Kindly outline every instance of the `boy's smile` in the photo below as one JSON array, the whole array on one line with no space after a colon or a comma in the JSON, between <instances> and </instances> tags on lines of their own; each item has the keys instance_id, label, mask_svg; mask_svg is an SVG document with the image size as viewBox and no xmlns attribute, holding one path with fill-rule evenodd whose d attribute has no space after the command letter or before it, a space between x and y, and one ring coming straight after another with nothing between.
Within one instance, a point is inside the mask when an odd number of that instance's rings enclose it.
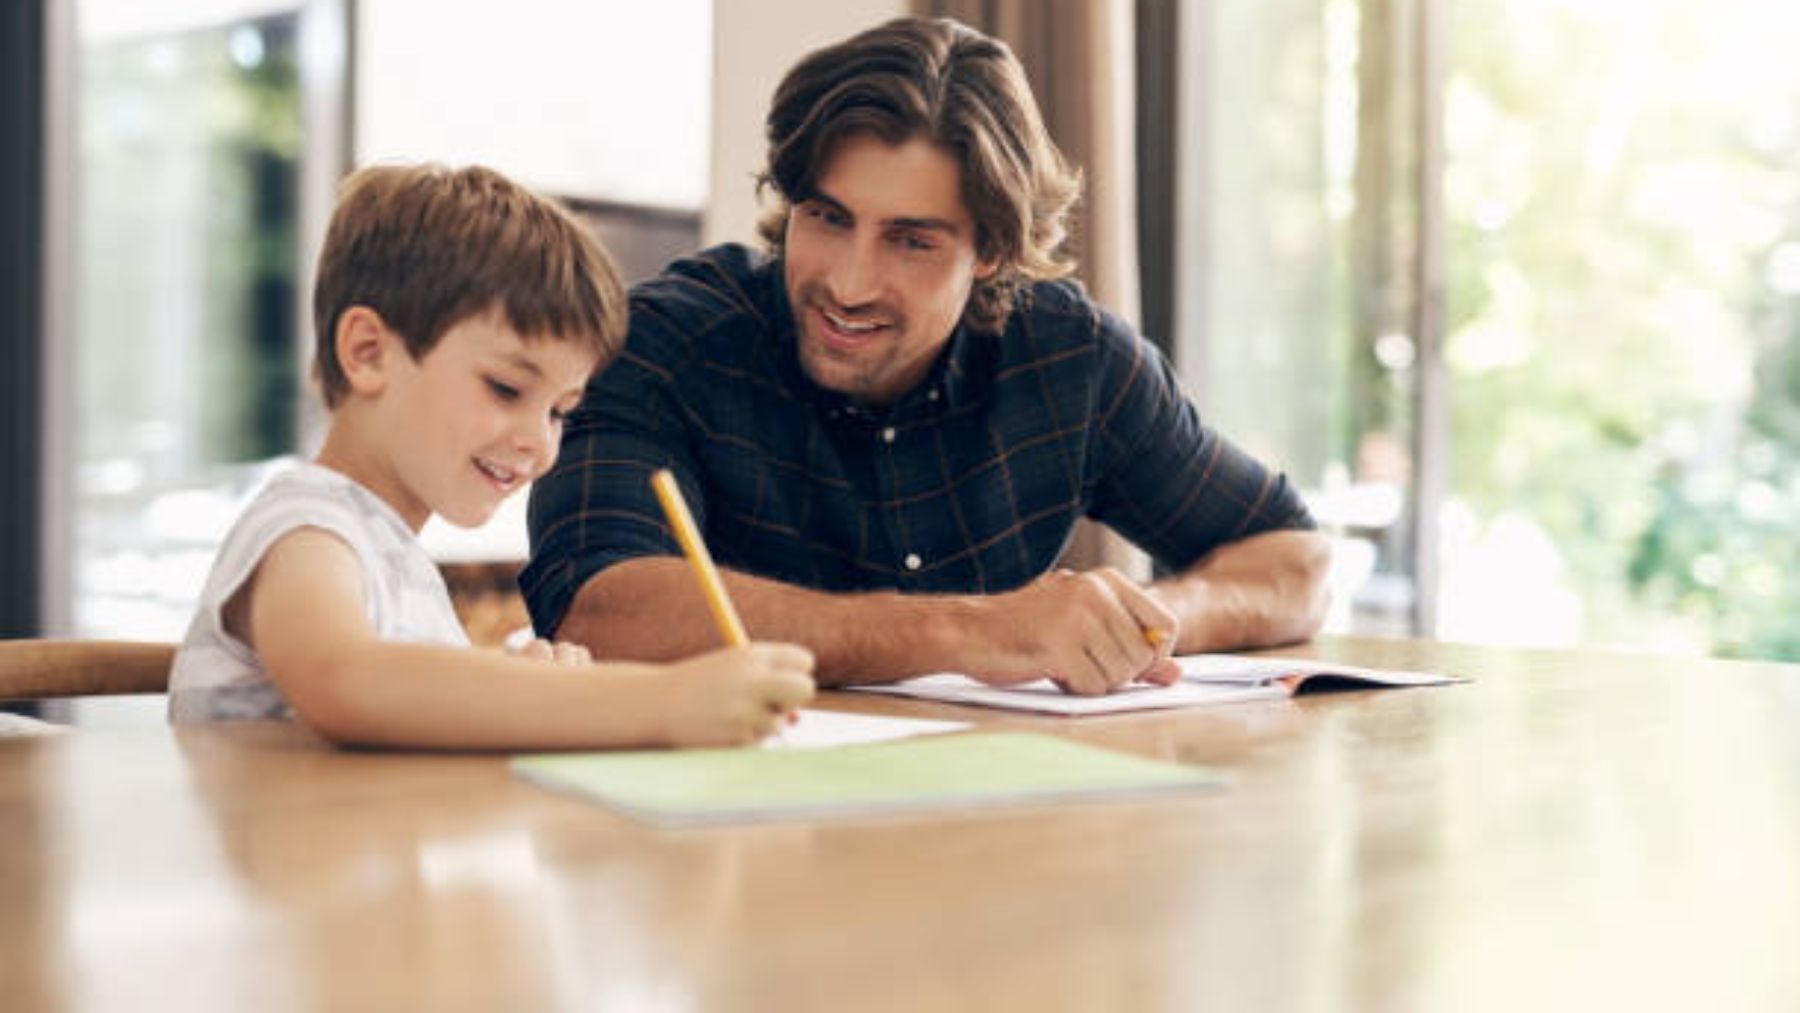
<instances>
[{"instance_id":1,"label":"boy's smile","mask_svg":"<svg viewBox=\"0 0 1800 1013\"><path fill-rule=\"evenodd\" d=\"M475 466L504 494L510 493L521 484L521 471L507 468L492 461L477 456Z\"/></svg>"}]
</instances>

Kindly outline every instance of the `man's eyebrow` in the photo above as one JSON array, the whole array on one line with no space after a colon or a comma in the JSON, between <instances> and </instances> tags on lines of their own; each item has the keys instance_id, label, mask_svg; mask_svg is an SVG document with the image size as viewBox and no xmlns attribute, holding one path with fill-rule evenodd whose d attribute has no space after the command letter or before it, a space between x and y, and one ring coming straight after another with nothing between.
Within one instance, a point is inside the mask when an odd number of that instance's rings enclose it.
<instances>
[{"instance_id":1,"label":"man's eyebrow","mask_svg":"<svg viewBox=\"0 0 1800 1013\"><path fill-rule=\"evenodd\" d=\"M958 230L955 224L947 219L931 218L899 217L888 221L889 226L942 232L953 236L957 234Z\"/></svg>"},{"instance_id":2,"label":"man's eyebrow","mask_svg":"<svg viewBox=\"0 0 1800 1013\"><path fill-rule=\"evenodd\" d=\"M840 201L816 186L806 199L809 201L827 204L834 210L849 214L849 209Z\"/></svg>"},{"instance_id":3,"label":"man's eyebrow","mask_svg":"<svg viewBox=\"0 0 1800 1013\"><path fill-rule=\"evenodd\" d=\"M886 220L882 223L889 227L907 228L941 232L951 236L959 235L959 230L954 222L947 219L928 217L902 216ZM844 203L823 190L815 187L809 199L829 205L833 209L852 218L856 217Z\"/></svg>"}]
</instances>

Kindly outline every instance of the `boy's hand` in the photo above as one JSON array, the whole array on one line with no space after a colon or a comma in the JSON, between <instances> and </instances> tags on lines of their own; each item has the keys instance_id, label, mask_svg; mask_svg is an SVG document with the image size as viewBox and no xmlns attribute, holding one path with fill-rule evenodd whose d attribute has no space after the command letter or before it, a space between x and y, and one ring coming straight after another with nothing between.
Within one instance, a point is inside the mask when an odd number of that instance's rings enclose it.
<instances>
[{"instance_id":1,"label":"boy's hand","mask_svg":"<svg viewBox=\"0 0 1800 1013\"><path fill-rule=\"evenodd\" d=\"M749 744L770 735L787 715L814 696L815 685L811 677L814 661L811 652L799 646L775 643L754 643L744 647L717 650L670 665L666 677L670 681L665 723L667 741L674 746L729 746Z\"/></svg>"},{"instance_id":2,"label":"boy's hand","mask_svg":"<svg viewBox=\"0 0 1800 1013\"><path fill-rule=\"evenodd\" d=\"M584 665L593 663L592 655L587 648L579 644L568 642L553 642L542 639L533 639L516 652L520 657L567 665Z\"/></svg>"}]
</instances>

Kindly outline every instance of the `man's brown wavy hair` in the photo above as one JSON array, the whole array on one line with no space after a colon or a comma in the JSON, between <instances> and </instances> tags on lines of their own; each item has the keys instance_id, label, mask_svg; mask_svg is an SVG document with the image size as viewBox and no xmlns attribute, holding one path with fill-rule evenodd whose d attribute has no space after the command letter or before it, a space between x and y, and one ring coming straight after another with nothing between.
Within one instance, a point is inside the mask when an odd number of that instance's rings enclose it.
<instances>
[{"instance_id":1,"label":"man's brown wavy hair","mask_svg":"<svg viewBox=\"0 0 1800 1013\"><path fill-rule=\"evenodd\" d=\"M623 345L627 315L626 292L612 261L590 230L557 204L488 168L455 169L424 164L376 166L355 172L343 182L320 257L314 291L314 321L318 339L314 369L327 407L335 407L350 388L335 349L337 321L353 305L369 306L401 337L414 360L424 357L450 328L471 316L498 310L506 324L526 340L548 338L583 343L606 365Z\"/></svg>"},{"instance_id":2,"label":"man's brown wavy hair","mask_svg":"<svg viewBox=\"0 0 1800 1013\"><path fill-rule=\"evenodd\" d=\"M892 146L922 137L949 153L961 167L961 194L974 222L976 258L998 266L990 278L977 278L962 318L972 328L993 333L1002 330L1024 287L1033 281L1066 276L1074 263L1063 251L1069 211L1080 194L1081 174L1069 167L1045 129L1022 66L1005 44L949 19L900 18L808 55L787 74L777 89L765 124L769 158L757 186L775 190L780 205L759 224L759 235L775 255L783 251L787 221L793 205L809 198L839 145L851 136L872 134Z\"/></svg>"}]
</instances>

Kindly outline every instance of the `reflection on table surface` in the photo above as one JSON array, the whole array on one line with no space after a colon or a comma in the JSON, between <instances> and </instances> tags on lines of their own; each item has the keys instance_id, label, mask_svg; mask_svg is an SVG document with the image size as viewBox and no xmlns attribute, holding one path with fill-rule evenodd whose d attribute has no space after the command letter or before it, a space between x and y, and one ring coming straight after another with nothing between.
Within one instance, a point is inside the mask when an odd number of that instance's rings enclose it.
<instances>
[{"instance_id":1,"label":"reflection on table surface","mask_svg":"<svg viewBox=\"0 0 1800 1013\"><path fill-rule=\"evenodd\" d=\"M1705 1009L1800 1006L1800 667L1335 638L1307 649L1337 661L1468 674L1474 684L1074 720L1005 715L895 699L825 694L823 706L885 714L955 717L1223 769L1232 786L1218 795L853 821L662 832L512 778L500 757L335 752L292 725L104 730L0 743L0 973L8 1009L610 1008L672 1010L773 1006L807 1009L1510 1009L1560 1005Z\"/></svg>"}]
</instances>

